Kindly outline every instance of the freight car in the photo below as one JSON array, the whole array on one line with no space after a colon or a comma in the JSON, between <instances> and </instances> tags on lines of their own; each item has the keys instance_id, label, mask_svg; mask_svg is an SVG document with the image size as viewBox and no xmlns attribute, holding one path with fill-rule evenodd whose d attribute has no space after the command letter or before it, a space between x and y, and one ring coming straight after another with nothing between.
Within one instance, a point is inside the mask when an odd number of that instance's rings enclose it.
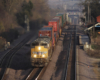
<instances>
[{"instance_id":1,"label":"freight car","mask_svg":"<svg viewBox=\"0 0 100 80\"><path fill-rule=\"evenodd\" d=\"M32 66L38 67L42 67L48 64L49 61L52 54L52 52L55 48L55 44L56 44L60 35L61 35L62 29L65 25L66 23L66 19L68 18L64 18L67 16L65 14L61 13L60 13L56 15L53 19L49 21L47 26L44 26L39 30L38 37L33 43L32 41L31 48L31 62Z\"/></svg>"},{"instance_id":2,"label":"freight car","mask_svg":"<svg viewBox=\"0 0 100 80\"><path fill-rule=\"evenodd\" d=\"M52 54L52 39L46 36L47 37L40 37L35 40L31 45L31 62L32 66L38 67L42 67L47 65L49 61Z\"/></svg>"},{"instance_id":3,"label":"freight car","mask_svg":"<svg viewBox=\"0 0 100 80\"><path fill-rule=\"evenodd\" d=\"M59 36L61 36L62 29L61 28L62 22L61 18L63 18L61 16L57 16L52 19L58 19L59 21Z\"/></svg>"},{"instance_id":4,"label":"freight car","mask_svg":"<svg viewBox=\"0 0 100 80\"><path fill-rule=\"evenodd\" d=\"M54 48L55 44L56 41L54 40L56 39L54 34L54 30L53 26L46 26L42 27L39 31L38 37L39 35L39 37L43 36L47 36L51 38L53 43L52 44Z\"/></svg>"},{"instance_id":5,"label":"freight car","mask_svg":"<svg viewBox=\"0 0 100 80\"><path fill-rule=\"evenodd\" d=\"M56 17L57 16L61 16L62 18L62 27L64 27L66 23L66 14L64 13L57 13Z\"/></svg>"},{"instance_id":6,"label":"freight car","mask_svg":"<svg viewBox=\"0 0 100 80\"><path fill-rule=\"evenodd\" d=\"M55 46L55 42L54 33L53 26L45 26L40 29L38 34L39 38L32 43L31 48L31 60L32 66L38 67L42 67L46 65L47 65L48 62L52 54L52 51ZM34 45L34 49L32 45L35 44L39 43L38 44L40 45ZM40 50L36 48L42 48ZM47 53L43 54L41 53L45 52ZM36 53L34 54L32 53L37 52L37 54ZM38 54L40 51L41 54ZM42 56L37 56L40 55ZM44 44L45 42L45 46ZM44 56L46 57L43 57Z\"/></svg>"}]
</instances>

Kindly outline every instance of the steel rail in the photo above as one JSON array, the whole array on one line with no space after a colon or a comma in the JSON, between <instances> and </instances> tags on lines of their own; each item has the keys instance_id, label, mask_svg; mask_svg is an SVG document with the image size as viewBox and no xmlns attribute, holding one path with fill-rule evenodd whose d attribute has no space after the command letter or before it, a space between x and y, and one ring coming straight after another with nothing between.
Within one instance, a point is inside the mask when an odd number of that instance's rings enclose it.
<instances>
[{"instance_id":1,"label":"steel rail","mask_svg":"<svg viewBox=\"0 0 100 80\"><path fill-rule=\"evenodd\" d=\"M25 44L33 35L31 33L30 37L28 34L27 39L23 40L16 46L5 55L2 59L0 65L1 68L4 68L2 69L1 70L2 73L0 73L0 78L1 80L5 79L6 75L6 71L7 69L10 65L11 61L13 57L20 48L25 45Z\"/></svg>"},{"instance_id":2,"label":"steel rail","mask_svg":"<svg viewBox=\"0 0 100 80\"><path fill-rule=\"evenodd\" d=\"M36 77L42 72L43 68L34 68L31 72L27 77L25 80L36 80Z\"/></svg>"},{"instance_id":3,"label":"steel rail","mask_svg":"<svg viewBox=\"0 0 100 80\"><path fill-rule=\"evenodd\" d=\"M67 57L65 63L66 61L65 65L64 72L62 76L62 80L66 80L67 78L67 72L69 59L70 51L71 44L72 38L72 33L71 31L70 37L70 41L68 47L69 45L67 52Z\"/></svg>"},{"instance_id":4,"label":"steel rail","mask_svg":"<svg viewBox=\"0 0 100 80\"><path fill-rule=\"evenodd\" d=\"M36 80L38 80L43 71L43 68L40 73L35 79Z\"/></svg>"},{"instance_id":5,"label":"steel rail","mask_svg":"<svg viewBox=\"0 0 100 80\"><path fill-rule=\"evenodd\" d=\"M44 73L45 69L46 71L47 66L42 68L41 69L41 70L38 71L37 69L37 71L33 69L30 74L29 74L25 80L39 80L43 74L41 73ZM39 72L39 73L38 74L38 72ZM36 77L35 78L35 76L36 76ZM40 69L40 68L39 68L39 69Z\"/></svg>"},{"instance_id":6,"label":"steel rail","mask_svg":"<svg viewBox=\"0 0 100 80\"><path fill-rule=\"evenodd\" d=\"M74 54L76 54L75 50L76 51L76 26L74 24L74 30L68 30L70 31L66 30L66 31L70 32L69 31L71 32L69 45L67 46L69 46L68 49L67 53L69 53L67 55L66 62L64 70L64 72L63 76L61 80L66 80L67 78L68 65L69 61L70 52L71 46L72 36L72 32L74 32L74 40L75 38L74 43L74 49L75 47L74 52ZM76 75L75 73L75 77L76 79ZM75 58L75 60L76 60L76 59Z\"/></svg>"},{"instance_id":7,"label":"steel rail","mask_svg":"<svg viewBox=\"0 0 100 80\"><path fill-rule=\"evenodd\" d=\"M44 67L39 74L35 79L36 80L40 80L42 75L43 75L42 72L43 74L46 69L48 65Z\"/></svg>"},{"instance_id":8,"label":"steel rail","mask_svg":"<svg viewBox=\"0 0 100 80\"><path fill-rule=\"evenodd\" d=\"M75 52L74 50L75 58L75 80L76 80L76 64L77 66L76 62L77 64L76 59L76 47L77 35L76 37L77 33L76 26L75 27L75 35L74 33L75 37L74 45L75 47L74 46Z\"/></svg>"},{"instance_id":9,"label":"steel rail","mask_svg":"<svg viewBox=\"0 0 100 80\"><path fill-rule=\"evenodd\" d=\"M34 69L33 69L30 74L29 74L25 80L30 80L30 78L34 71Z\"/></svg>"}]
</instances>

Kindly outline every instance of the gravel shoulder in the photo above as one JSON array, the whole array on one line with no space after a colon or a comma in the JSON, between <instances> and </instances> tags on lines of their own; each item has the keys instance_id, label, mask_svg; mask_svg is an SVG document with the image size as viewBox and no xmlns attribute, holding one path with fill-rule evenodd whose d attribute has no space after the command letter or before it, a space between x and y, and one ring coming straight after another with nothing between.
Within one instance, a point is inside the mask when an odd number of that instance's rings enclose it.
<instances>
[{"instance_id":1,"label":"gravel shoulder","mask_svg":"<svg viewBox=\"0 0 100 80\"><path fill-rule=\"evenodd\" d=\"M94 73L93 68L94 68L93 63L99 59L90 58L82 48L81 50L79 46L77 47L78 57L77 55L78 59L78 64L77 64L79 68L79 74L76 76L79 76L79 80L98 80L97 75Z\"/></svg>"}]
</instances>

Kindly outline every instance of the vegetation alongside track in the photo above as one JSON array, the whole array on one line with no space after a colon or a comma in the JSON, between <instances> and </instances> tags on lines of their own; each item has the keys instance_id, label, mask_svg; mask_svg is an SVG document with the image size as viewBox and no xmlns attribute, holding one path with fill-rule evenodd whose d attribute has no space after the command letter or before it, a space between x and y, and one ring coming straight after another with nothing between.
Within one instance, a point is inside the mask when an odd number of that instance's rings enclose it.
<instances>
[{"instance_id":1,"label":"vegetation alongside track","mask_svg":"<svg viewBox=\"0 0 100 80\"><path fill-rule=\"evenodd\" d=\"M6 43L4 43L6 40L4 38L0 37L0 48L1 50L3 46L4 48L4 44Z\"/></svg>"},{"instance_id":2,"label":"vegetation alongside track","mask_svg":"<svg viewBox=\"0 0 100 80\"><path fill-rule=\"evenodd\" d=\"M91 41L90 39L91 42L90 47L87 51L87 54L92 57L99 58L100 58L100 34L96 33L94 34L90 32L89 34Z\"/></svg>"},{"instance_id":3,"label":"vegetation alongside track","mask_svg":"<svg viewBox=\"0 0 100 80\"><path fill-rule=\"evenodd\" d=\"M98 80L100 80L100 62L95 62L97 63L93 63L93 67L94 66L93 70L98 77Z\"/></svg>"},{"instance_id":4,"label":"vegetation alongside track","mask_svg":"<svg viewBox=\"0 0 100 80\"><path fill-rule=\"evenodd\" d=\"M96 44L91 44L91 48L97 50L99 50L100 49L100 45Z\"/></svg>"},{"instance_id":5,"label":"vegetation alongside track","mask_svg":"<svg viewBox=\"0 0 100 80\"><path fill-rule=\"evenodd\" d=\"M34 0L1 0L0 3L0 13L1 11L0 16L0 36L6 40L6 41L10 41L11 42L18 37L19 34L23 34L25 32L25 15L27 15L30 21L30 23L29 21L31 29L34 29L39 28L37 27L41 25L39 24L46 24L46 21L50 18L48 17L49 13L49 8L46 0L41 0L43 1L39 0L38 1ZM1 43L0 46L1 47L3 47ZM23 33L18 33L22 31ZM4 44L4 41L3 42Z\"/></svg>"}]
</instances>

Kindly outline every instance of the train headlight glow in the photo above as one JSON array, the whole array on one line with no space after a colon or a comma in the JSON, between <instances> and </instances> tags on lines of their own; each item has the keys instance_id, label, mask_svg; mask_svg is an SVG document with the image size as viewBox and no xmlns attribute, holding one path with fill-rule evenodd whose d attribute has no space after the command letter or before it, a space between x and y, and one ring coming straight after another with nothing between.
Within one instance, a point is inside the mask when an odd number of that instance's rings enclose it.
<instances>
[{"instance_id":1,"label":"train headlight glow","mask_svg":"<svg viewBox=\"0 0 100 80\"><path fill-rule=\"evenodd\" d=\"M38 55L34 55L35 59L37 56Z\"/></svg>"},{"instance_id":2,"label":"train headlight glow","mask_svg":"<svg viewBox=\"0 0 100 80\"><path fill-rule=\"evenodd\" d=\"M41 47L38 47L38 50L41 50Z\"/></svg>"},{"instance_id":3,"label":"train headlight glow","mask_svg":"<svg viewBox=\"0 0 100 80\"><path fill-rule=\"evenodd\" d=\"M42 57L44 58L45 56L43 53Z\"/></svg>"}]
</instances>

